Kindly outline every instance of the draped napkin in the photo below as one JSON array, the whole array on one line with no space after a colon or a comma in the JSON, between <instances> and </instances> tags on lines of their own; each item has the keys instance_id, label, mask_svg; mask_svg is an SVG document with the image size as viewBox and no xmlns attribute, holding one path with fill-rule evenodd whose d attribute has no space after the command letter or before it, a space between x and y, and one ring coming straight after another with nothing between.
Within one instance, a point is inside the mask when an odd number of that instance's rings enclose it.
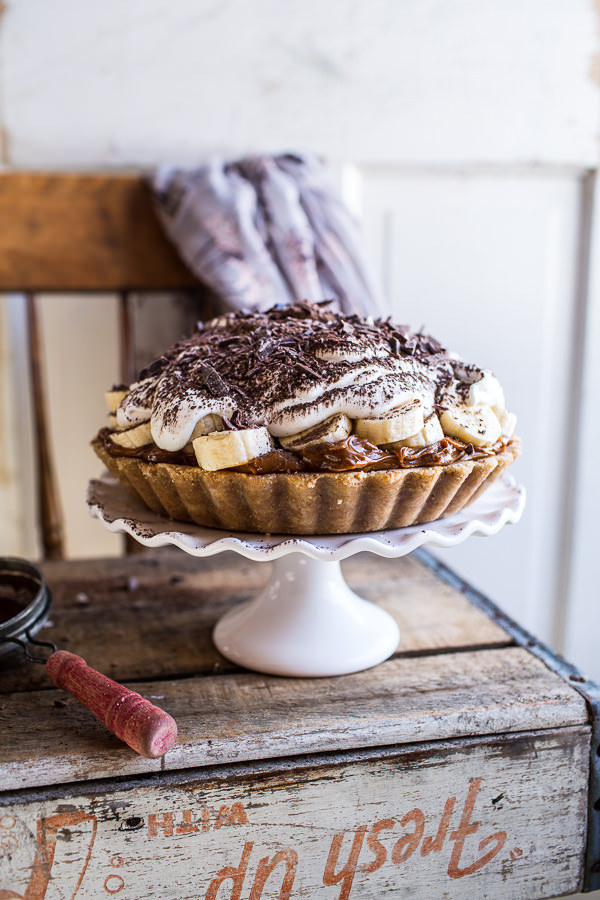
<instances>
[{"instance_id":1,"label":"draped napkin","mask_svg":"<svg viewBox=\"0 0 600 900\"><path fill-rule=\"evenodd\" d=\"M159 217L169 237L192 272L216 294L225 309L266 308L276 303L287 303L299 300L335 300L342 312L366 315L385 314L385 305L369 264L357 224L330 181L324 165L313 155L286 154L275 156L255 156L232 162L214 158L197 169L161 168L155 172L152 182Z\"/></svg>"}]
</instances>

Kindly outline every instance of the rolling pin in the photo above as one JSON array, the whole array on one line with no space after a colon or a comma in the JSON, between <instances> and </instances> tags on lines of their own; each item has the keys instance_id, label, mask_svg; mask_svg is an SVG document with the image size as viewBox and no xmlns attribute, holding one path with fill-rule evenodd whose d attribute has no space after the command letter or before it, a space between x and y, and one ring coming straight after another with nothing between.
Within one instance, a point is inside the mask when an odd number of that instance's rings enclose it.
<instances>
[{"instance_id":1,"label":"rolling pin","mask_svg":"<svg viewBox=\"0 0 600 900\"><path fill-rule=\"evenodd\" d=\"M150 758L162 757L173 745L177 736L177 726L175 720L167 713L137 693L123 686L92 668L80 657L68 651L58 650L51 655L46 663L47 674L55 685L67 691L81 703L114 734L142 756Z\"/></svg>"}]
</instances>

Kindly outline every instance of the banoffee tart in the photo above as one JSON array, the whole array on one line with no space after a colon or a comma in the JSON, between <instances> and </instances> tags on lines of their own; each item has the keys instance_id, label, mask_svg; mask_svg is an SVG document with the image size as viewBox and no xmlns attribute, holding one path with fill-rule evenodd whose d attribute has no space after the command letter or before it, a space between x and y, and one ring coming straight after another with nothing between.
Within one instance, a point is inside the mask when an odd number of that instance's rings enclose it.
<instances>
[{"instance_id":1,"label":"banoffee tart","mask_svg":"<svg viewBox=\"0 0 600 900\"><path fill-rule=\"evenodd\" d=\"M259 533L316 534L352 533L396 528L431 521L453 513L475 500L519 454L520 442L514 435L516 416L506 409L502 387L491 371L467 364L431 337L385 320L342 315L325 304L302 303L262 311L230 313L198 326L195 334L172 347L143 371L132 386L117 386L107 393L108 423L93 441L94 450L118 480L152 510L168 517L221 529Z\"/></svg>"}]
</instances>

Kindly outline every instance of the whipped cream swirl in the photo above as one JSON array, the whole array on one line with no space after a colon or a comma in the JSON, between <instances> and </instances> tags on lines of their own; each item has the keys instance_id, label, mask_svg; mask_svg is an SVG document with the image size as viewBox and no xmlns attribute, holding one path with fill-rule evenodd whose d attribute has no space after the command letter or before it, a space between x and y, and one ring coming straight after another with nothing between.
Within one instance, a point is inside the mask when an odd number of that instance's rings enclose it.
<instances>
[{"instance_id":1,"label":"whipped cream swirl","mask_svg":"<svg viewBox=\"0 0 600 900\"><path fill-rule=\"evenodd\" d=\"M193 336L175 345L143 371L117 410L117 423L121 428L151 420L152 439L160 449L177 452L188 442L198 421L211 413L223 416L227 428L267 427L274 437L291 435L315 425L338 412L353 418L382 416L411 398L420 398L426 416L441 406L464 403L471 385L481 380L488 371L467 364L449 353L433 338L385 320L347 316L330 309L328 303L313 304L305 302L286 306L276 306L265 312L234 312L201 324Z\"/></svg>"}]
</instances>

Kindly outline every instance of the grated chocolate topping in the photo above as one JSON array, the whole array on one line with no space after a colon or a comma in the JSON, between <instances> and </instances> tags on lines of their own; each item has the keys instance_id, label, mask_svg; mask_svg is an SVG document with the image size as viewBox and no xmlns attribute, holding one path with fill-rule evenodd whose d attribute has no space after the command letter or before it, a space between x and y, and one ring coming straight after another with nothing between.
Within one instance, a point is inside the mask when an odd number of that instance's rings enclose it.
<instances>
[{"instance_id":1,"label":"grated chocolate topping","mask_svg":"<svg viewBox=\"0 0 600 900\"><path fill-rule=\"evenodd\" d=\"M198 420L211 412L223 416L225 428L237 429L267 425L274 435L292 434L313 425L338 412L345 412L352 417L384 414L412 395L421 397L427 411L442 403L447 391L468 392L469 385L481 377L483 371L453 358L435 338L391 321L344 315L330 308L329 301L314 304L307 301L290 305L277 305L264 312L236 312L199 324L193 336L176 344L143 370L116 414L122 426L151 419L153 436L158 446L174 452L184 446Z\"/></svg>"}]
</instances>

